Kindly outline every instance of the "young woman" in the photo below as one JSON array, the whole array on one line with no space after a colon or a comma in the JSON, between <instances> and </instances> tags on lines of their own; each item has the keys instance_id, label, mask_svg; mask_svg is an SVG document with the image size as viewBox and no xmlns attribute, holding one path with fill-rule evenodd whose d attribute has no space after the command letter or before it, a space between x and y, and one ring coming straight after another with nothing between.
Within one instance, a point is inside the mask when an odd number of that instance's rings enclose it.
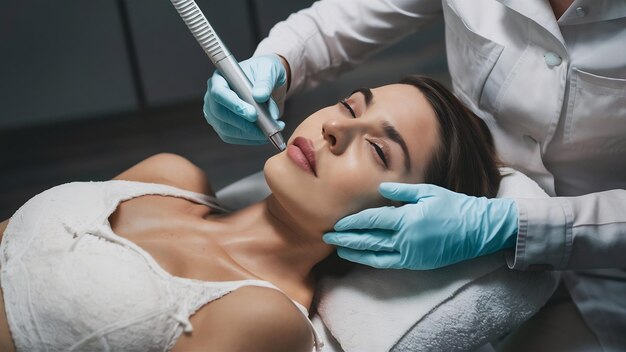
<instances>
[{"instance_id":1,"label":"young woman","mask_svg":"<svg viewBox=\"0 0 626 352\"><path fill-rule=\"evenodd\" d=\"M321 239L340 218L367 208L391 204L377 193L380 182L431 183L471 195L495 196L500 180L492 139L484 122L471 113L443 86L428 78L409 77L396 84L354 91L348 98L314 113L301 123L289 140L287 150L268 159L263 170L272 194L266 199L236 212L224 212L216 202L204 172L184 158L170 154L159 154L143 161L107 182L76 182L57 186L32 198L9 220L1 223L0 274L3 302L0 317L0 350L65 350L280 351L310 351L318 341L307 316L315 288L313 268L335 250Z\"/></svg>"}]
</instances>

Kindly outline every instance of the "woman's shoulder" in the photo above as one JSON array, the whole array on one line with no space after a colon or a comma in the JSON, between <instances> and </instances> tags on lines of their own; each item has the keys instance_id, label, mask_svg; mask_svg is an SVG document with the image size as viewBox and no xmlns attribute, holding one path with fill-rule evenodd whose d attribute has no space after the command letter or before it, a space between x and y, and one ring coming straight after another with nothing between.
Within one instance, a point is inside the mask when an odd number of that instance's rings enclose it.
<instances>
[{"instance_id":1,"label":"woman's shoulder","mask_svg":"<svg viewBox=\"0 0 626 352\"><path fill-rule=\"evenodd\" d=\"M237 300L237 311L241 312L237 317L233 317L232 326L239 326L241 330L236 333L239 340L247 340L240 337L249 336L248 341L238 341L242 350L271 351L303 351L310 352L313 348L313 335L309 321L293 302L283 293L275 289L249 286L238 290L239 296Z\"/></svg>"},{"instance_id":2,"label":"woman's shoulder","mask_svg":"<svg viewBox=\"0 0 626 352\"><path fill-rule=\"evenodd\" d=\"M200 350L210 345L214 350L275 351L296 352L301 351L310 352L313 348L313 335L310 323L304 315L286 295L277 290L265 287L245 286L205 306L191 319L194 329L192 335L180 337L187 340L180 345L177 343L173 351L192 350ZM194 324L194 318L198 320L201 324Z\"/></svg>"},{"instance_id":3,"label":"woman's shoulder","mask_svg":"<svg viewBox=\"0 0 626 352\"><path fill-rule=\"evenodd\" d=\"M113 180L122 180L164 184L195 192L214 196L214 192L211 187L206 174L203 170L185 157L171 153L159 153L145 159L113 178Z\"/></svg>"}]
</instances>

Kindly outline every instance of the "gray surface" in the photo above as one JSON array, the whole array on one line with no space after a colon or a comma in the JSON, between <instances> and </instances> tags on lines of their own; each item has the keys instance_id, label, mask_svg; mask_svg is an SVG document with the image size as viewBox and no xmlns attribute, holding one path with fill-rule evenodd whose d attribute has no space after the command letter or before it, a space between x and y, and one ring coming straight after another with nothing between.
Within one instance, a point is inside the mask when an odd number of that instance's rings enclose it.
<instances>
[{"instance_id":1,"label":"gray surface","mask_svg":"<svg viewBox=\"0 0 626 352\"><path fill-rule=\"evenodd\" d=\"M85 119L93 116L133 110L137 105L116 3L109 0L73 0L55 1L33 0L26 1L12 0L0 0L0 128L38 124L69 119Z\"/></svg>"},{"instance_id":2,"label":"gray surface","mask_svg":"<svg viewBox=\"0 0 626 352\"><path fill-rule=\"evenodd\" d=\"M153 107L201 98L206 89L206 81L215 70L208 58L189 31L169 0L126 0L134 45L137 55L141 79L148 106ZM196 2L223 41L237 59L241 61L249 57L256 47L254 30L248 8L245 0L216 1L196 0Z\"/></svg>"},{"instance_id":3,"label":"gray surface","mask_svg":"<svg viewBox=\"0 0 626 352\"><path fill-rule=\"evenodd\" d=\"M72 181L103 181L111 178L144 159L157 153L168 152L183 155L203 169L214 188L218 189L240 178L262 169L265 160L274 153L274 148L268 145L260 147L235 146L223 143L204 120L200 100L192 103L171 108L165 108L140 116L128 115L44 126L17 131L0 132L0 159L2 166L0 179L0 221L10 217L22 204L35 195L53 186Z\"/></svg>"}]
</instances>

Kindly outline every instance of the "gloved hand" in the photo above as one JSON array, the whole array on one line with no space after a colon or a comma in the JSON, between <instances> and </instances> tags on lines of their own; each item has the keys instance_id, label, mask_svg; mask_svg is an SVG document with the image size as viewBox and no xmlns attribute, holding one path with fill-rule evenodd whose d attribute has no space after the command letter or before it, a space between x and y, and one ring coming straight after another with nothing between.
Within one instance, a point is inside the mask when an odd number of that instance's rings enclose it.
<instances>
[{"instance_id":1,"label":"gloved hand","mask_svg":"<svg viewBox=\"0 0 626 352\"><path fill-rule=\"evenodd\" d=\"M223 141L233 144L255 145L267 143L268 139L256 125L257 113L253 106L240 99L220 73L216 70L207 83L207 91L204 97L204 104L203 111L206 119ZM285 84L287 76L283 65L277 55L265 55L253 57L240 63L242 69L253 85L253 96L256 102L261 103L269 101L269 112L276 121L279 116L279 108L271 97L273 90ZM284 122L278 121L279 127L284 128Z\"/></svg>"},{"instance_id":2,"label":"gloved hand","mask_svg":"<svg viewBox=\"0 0 626 352\"><path fill-rule=\"evenodd\" d=\"M386 198L391 200L410 203L397 207L385 207L368 209L346 217L337 222L334 227L335 231L325 234L323 238L325 242L337 246L338 255L344 259L378 268L434 269L515 246L518 227L518 217L517 206L513 200L501 198L495 199L480 198L453 192L444 188L427 184L382 183L378 191Z\"/></svg>"}]
</instances>

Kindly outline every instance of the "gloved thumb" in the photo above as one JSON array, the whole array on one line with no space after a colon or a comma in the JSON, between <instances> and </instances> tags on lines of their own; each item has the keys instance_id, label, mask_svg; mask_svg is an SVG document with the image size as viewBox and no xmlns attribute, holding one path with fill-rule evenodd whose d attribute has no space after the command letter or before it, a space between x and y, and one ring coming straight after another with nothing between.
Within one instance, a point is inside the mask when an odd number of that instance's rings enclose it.
<instances>
[{"instance_id":1,"label":"gloved thumb","mask_svg":"<svg viewBox=\"0 0 626 352\"><path fill-rule=\"evenodd\" d=\"M278 59L276 59L276 63L269 64L268 71L261 73L257 76L253 86L253 96L256 102L263 103L269 100L275 87L279 87L286 83L286 74L282 65Z\"/></svg>"},{"instance_id":2,"label":"gloved thumb","mask_svg":"<svg viewBox=\"0 0 626 352\"><path fill-rule=\"evenodd\" d=\"M415 203L419 198L417 194L417 189L416 189L418 185L402 183L390 182L385 182L380 184L379 189L379 193L384 197L390 200L395 201L404 202L408 202Z\"/></svg>"},{"instance_id":3,"label":"gloved thumb","mask_svg":"<svg viewBox=\"0 0 626 352\"><path fill-rule=\"evenodd\" d=\"M379 190L380 194L386 198L395 201L416 203L418 201L423 198L427 198L440 195L443 193L451 191L433 184L412 184L389 182L380 183Z\"/></svg>"}]
</instances>

